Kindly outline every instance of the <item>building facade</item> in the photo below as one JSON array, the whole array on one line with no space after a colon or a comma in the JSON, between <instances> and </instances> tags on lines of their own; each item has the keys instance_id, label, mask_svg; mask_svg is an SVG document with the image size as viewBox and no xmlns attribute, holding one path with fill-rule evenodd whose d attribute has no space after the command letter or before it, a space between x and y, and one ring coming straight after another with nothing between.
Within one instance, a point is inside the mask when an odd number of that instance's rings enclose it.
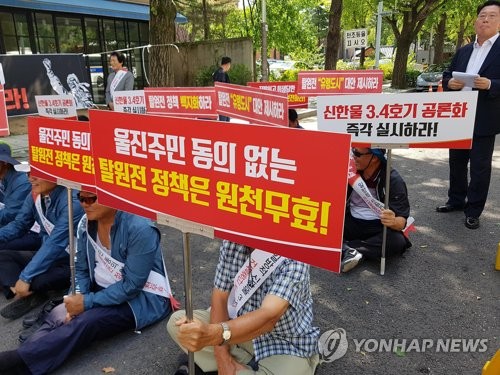
<instances>
[{"instance_id":1,"label":"building facade","mask_svg":"<svg viewBox=\"0 0 500 375\"><path fill-rule=\"evenodd\" d=\"M106 78L108 74L108 52L125 49L126 60L125 66L135 74L135 88L142 88L147 85L144 72L147 65L147 55L140 47L149 44L149 1L137 0L133 2L101 0L0 0L0 54L77 53L83 53L90 73L95 103L103 103ZM185 21L182 15L178 15L180 22Z\"/></svg>"}]
</instances>

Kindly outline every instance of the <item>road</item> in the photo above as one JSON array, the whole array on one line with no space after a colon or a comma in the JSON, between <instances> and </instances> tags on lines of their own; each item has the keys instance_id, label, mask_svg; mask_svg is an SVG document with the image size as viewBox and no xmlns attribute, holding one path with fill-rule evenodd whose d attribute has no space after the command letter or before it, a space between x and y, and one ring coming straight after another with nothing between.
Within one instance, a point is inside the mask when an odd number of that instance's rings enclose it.
<instances>
[{"instance_id":1,"label":"road","mask_svg":"<svg viewBox=\"0 0 500 375\"><path fill-rule=\"evenodd\" d=\"M484 364L500 347L500 272L493 269L500 233L500 145L497 141L489 199L478 230L465 229L461 212L441 214L435 212L435 207L445 202L447 187L447 150L415 149L393 151L393 164L406 179L417 231L410 236L414 246L399 258L388 260L386 274L381 277L378 262L364 262L350 273L339 275L317 268L311 268L312 291L315 302L315 323L323 331L343 328L347 335L348 349L346 354L333 362L322 364L317 370L317 375L346 374L368 375L435 374L479 374ZM179 351L167 335L164 321L137 333L127 332L119 336L96 344L69 359L55 374L89 375L102 373L103 367L113 367L116 374L173 374L176 368ZM192 235L189 240L193 258L193 299L195 308L207 308L218 253L219 241ZM183 281L182 234L176 230L160 226L168 271L178 299L183 300ZM10 321L0 318L0 351L16 348L21 319ZM384 338L387 343L391 339L406 340L406 351L388 351L379 345ZM483 340L474 352L464 352L461 339ZM312 129L314 119L303 119L300 124ZM448 350L436 350L439 341L449 344ZM6 304L5 298L0 296L0 308Z\"/></svg>"}]
</instances>

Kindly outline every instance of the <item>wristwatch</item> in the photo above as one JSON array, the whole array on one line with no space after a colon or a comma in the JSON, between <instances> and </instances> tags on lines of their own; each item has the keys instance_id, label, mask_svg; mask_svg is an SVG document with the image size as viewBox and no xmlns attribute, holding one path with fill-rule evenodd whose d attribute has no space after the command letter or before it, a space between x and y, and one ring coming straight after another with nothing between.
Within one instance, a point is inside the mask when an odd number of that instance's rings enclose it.
<instances>
[{"instance_id":1,"label":"wristwatch","mask_svg":"<svg viewBox=\"0 0 500 375\"><path fill-rule=\"evenodd\" d=\"M223 322L221 322L220 325L222 326L223 330L222 334L223 342L220 344L221 346L227 344L231 338L231 331L227 323Z\"/></svg>"}]
</instances>

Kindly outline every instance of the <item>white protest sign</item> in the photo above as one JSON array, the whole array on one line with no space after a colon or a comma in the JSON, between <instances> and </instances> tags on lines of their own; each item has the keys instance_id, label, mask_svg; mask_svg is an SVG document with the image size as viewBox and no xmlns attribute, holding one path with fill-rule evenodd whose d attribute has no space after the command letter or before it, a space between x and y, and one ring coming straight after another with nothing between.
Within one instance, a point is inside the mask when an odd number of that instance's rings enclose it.
<instances>
[{"instance_id":1,"label":"white protest sign","mask_svg":"<svg viewBox=\"0 0 500 375\"><path fill-rule=\"evenodd\" d=\"M463 92L407 93L395 95L379 94L341 96L329 96L317 97L318 130L352 134L351 140L353 144L367 145L395 145L401 147L458 148L470 148L472 140L477 101L477 91Z\"/></svg>"},{"instance_id":2,"label":"white protest sign","mask_svg":"<svg viewBox=\"0 0 500 375\"><path fill-rule=\"evenodd\" d=\"M144 90L131 90L127 91L115 91L113 96L114 110L116 112L142 114L146 114L146 106L145 99Z\"/></svg>"},{"instance_id":3,"label":"white protest sign","mask_svg":"<svg viewBox=\"0 0 500 375\"><path fill-rule=\"evenodd\" d=\"M345 48L358 48L367 47L367 29L352 29L354 30L349 30L345 31L344 37L345 43Z\"/></svg>"},{"instance_id":4,"label":"white protest sign","mask_svg":"<svg viewBox=\"0 0 500 375\"><path fill-rule=\"evenodd\" d=\"M75 98L71 95L36 95L35 98L38 111L38 114L43 117L60 118L69 118L71 117L76 118L77 116L77 112Z\"/></svg>"}]
</instances>

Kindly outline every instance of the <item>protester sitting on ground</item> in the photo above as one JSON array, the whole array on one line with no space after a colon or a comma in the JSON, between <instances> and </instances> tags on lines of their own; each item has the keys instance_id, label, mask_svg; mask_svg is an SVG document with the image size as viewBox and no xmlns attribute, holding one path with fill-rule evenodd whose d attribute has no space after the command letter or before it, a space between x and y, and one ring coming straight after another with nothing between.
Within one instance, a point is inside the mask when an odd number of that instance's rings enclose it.
<instances>
[{"instance_id":1,"label":"protester sitting on ground","mask_svg":"<svg viewBox=\"0 0 500 375\"><path fill-rule=\"evenodd\" d=\"M0 182L1 186L0 207L0 227L4 226L13 220L21 208L26 197L31 194L31 186L26 173L15 171L14 166L21 163L12 157L12 152L10 146L6 143L0 142ZM41 246L41 239L35 227L33 230L29 230L22 236L11 241L0 244L0 250L18 250L35 251Z\"/></svg>"},{"instance_id":2,"label":"protester sitting on ground","mask_svg":"<svg viewBox=\"0 0 500 375\"><path fill-rule=\"evenodd\" d=\"M37 251L22 251L4 250L0 251L0 284L7 299L16 297L14 301L3 308L0 313L4 318L13 319L19 318L48 299L47 292L66 290L69 286L70 280L69 255L66 249L69 243L68 205L67 188L48 181L30 175L29 180L32 186L32 194L27 196L19 212L14 220L0 229L0 244L7 242L24 235L31 228L35 222L40 225L42 244ZM76 200L76 192L73 197L73 221L75 228L84 213ZM18 164L15 168L24 167Z\"/></svg>"},{"instance_id":3,"label":"protester sitting on ground","mask_svg":"<svg viewBox=\"0 0 500 375\"><path fill-rule=\"evenodd\" d=\"M410 211L406 184L397 171L392 168L390 175L389 208L381 210L381 214L374 211L366 201L367 197L359 194L349 185L348 189L344 228L344 240L342 260L342 271L347 272L356 266L362 258L371 259L377 259L381 257L382 247L383 228L387 226L386 256L402 254L411 244L402 231L405 227ZM386 165L385 150L374 148L353 148L352 151L357 171L365 183L372 197L381 202L385 201Z\"/></svg>"},{"instance_id":4,"label":"protester sitting on ground","mask_svg":"<svg viewBox=\"0 0 500 375\"><path fill-rule=\"evenodd\" d=\"M86 214L78 225L77 233L76 274L76 293L64 297L64 303L57 306L49 313L41 327L17 349L0 353L0 370L21 373L45 374L54 371L74 352L90 346L93 341L104 339L128 330L139 330L166 317L171 311L170 302L167 296L171 296L160 244L161 238L159 230L147 219L100 205L95 194L82 191L78 197Z\"/></svg>"},{"instance_id":5,"label":"protester sitting on ground","mask_svg":"<svg viewBox=\"0 0 500 375\"><path fill-rule=\"evenodd\" d=\"M205 372L218 370L220 374L313 374L318 363L317 344L320 329L312 326L313 315L309 273L309 266L300 262L250 248L228 241L223 241L216 271L210 311L200 310L194 311L194 321L188 322L184 311L175 312L169 320L167 327L169 334L182 349L194 352L195 363ZM260 275L259 266L265 263L270 268L264 277ZM175 374L186 374L186 364L184 362ZM259 285L260 276L263 280Z\"/></svg>"},{"instance_id":6,"label":"protester sitting on ground","mask_svg":"<svg viewBox=\"0 0 500 375\"><path fill-rule=\"evenodd\" d=\"M292 108L289 108L288 111L288 126L292 128L298 128L303 129L302 125L301 127L298 120L298 114L296 110Z\"/></svg>"}]
</instances>

